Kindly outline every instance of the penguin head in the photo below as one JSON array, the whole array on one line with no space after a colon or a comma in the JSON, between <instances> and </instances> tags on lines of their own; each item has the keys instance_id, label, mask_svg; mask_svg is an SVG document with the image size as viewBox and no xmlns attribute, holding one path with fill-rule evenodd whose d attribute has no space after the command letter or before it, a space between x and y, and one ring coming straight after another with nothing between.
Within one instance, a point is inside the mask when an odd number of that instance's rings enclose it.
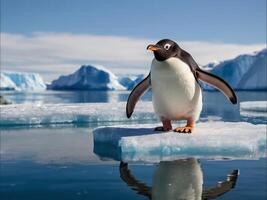
<instances>
[{"instance_id":1,"label":"penguin head","mask_svg":"<svg viewBox=\"0 0 267 200\"><path fill-rule=\"evenodd\" d=\"M155 45L151 44L147 46L147 50L149 50L153 51L155 58L158 61L164 61L169 58L171 57L175 57L178 53L179 51L179 47L177 43L169 39L163 39L158 42Z\"/></svg>"}]
</instances>

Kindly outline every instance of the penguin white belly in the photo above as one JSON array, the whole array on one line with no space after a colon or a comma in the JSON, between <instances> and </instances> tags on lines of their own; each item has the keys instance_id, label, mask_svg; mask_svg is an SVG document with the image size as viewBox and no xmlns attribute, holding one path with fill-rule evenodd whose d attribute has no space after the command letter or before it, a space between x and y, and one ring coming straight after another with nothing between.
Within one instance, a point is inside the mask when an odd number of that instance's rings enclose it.
<instances>
[{"instance_id":1,"label":"penguin white belly","mask_svg":"<svg viewBox=\"0 0 267 200\"><path fill-rule=\"evenodd\" d=\"M171 120L176 120L192 118L195 122L198 119L202 108L202 93L200 87L196 81L194 76L189 66L181 60L177 58L172 57L162 62L160 62L155 59L153 59L151 67L151 76L152 98L154 108L155 112L159 117Z\"/></svg>"}]
</instances>

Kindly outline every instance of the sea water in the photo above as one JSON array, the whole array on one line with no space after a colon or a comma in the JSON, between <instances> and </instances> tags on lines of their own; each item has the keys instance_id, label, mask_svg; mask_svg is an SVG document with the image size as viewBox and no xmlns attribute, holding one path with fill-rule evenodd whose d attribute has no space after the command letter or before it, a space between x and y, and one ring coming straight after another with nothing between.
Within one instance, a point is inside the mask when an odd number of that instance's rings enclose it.
<instances>
[{"instance_id":1,"label":"sea water","mask_svg":"<svg viewBox=\"0 0 267 200\"><path fill-rule=\"evenodd\" d=\"M133 126L133 124L155 124L159 122L156 117L141 121L129 121L126 117L118 120L109 119L94 121L76 121L72 123L30 124L7 126L1 126L1 166L0 199L140 199L156 199L159 194L184 198L186 194L189 200L193 194L201 196L208 193L209 188L218 189L218 181L222 185L220 189L224 188L226 192L216 198L219 199L266 199L266 176L266 157L260 158L226 158L214 159L210 157L201 156L201 158L180 156L164 161L148 156L146 161L137 161L133 159L122 160L119 152L118 157L114 157L112 146L105 146L96 152L93 130L105 126ZM108 102L112 105L124 104L130 92L98 92L94 91L90 92L83 91L75 92L50 91L38 93L16 93L11 91L3 93L8 100L18 104L33 104L37 105L85 103L103 103ZM245 114L239 105L233 106L218 92L205 92L203 109L200 120L200 124L215 123L247 123L257 126L266 124L266 114L264 110L256 112L247 108ZM240 102L253 101L266 101L267 97L266 92L236 92ZM229 180L229 176L234 170L238 171L237 181L233 184ZM150 103L152 96L148 93L142 99L143 103ZM193 189L189 191L187 187L181 187L191 184ZM141 117L137 111L135 118ZM227 189L230 183L231 187Z\"/></svg>"}]
</instances>

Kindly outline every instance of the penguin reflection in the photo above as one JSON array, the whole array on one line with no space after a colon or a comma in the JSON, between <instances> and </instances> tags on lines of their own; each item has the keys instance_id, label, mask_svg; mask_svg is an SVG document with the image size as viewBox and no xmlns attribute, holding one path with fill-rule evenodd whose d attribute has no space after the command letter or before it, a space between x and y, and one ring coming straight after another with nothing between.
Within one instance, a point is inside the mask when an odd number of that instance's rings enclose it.
<instances>
[{"instance_id":1,"label":"penguin reflection","mask_svg":"<svg viewBox=\"0 0 267 200\"><path fill-rule=\"evenodd\" d=\"M143 183L139 181L133 176L128 168L128 164L123 162L120 163L120 175L123 181L134 190L139 194L148 197L148 199L157 200L170 200L174 199L183 200L200 200L213 199L217 197L222 195L232 189L235 185L237 180L238 174L238 170L234 170L227 176L227 180L218 183L218 185L212 188L205 190L202 189L203 183L203 176L202 171L200 165L196 159L190 158L191 159L186 159L171 161L161 162L157 168L155 173L153 179L152 187L147 186Z\"/></svg>"}]
</instances>

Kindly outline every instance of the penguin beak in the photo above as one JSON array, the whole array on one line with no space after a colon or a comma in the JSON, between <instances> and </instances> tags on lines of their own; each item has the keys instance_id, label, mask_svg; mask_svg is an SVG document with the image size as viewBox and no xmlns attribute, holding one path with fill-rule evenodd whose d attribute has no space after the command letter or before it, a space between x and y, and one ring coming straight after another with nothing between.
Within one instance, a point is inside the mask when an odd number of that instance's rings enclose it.
<instances>
[{"instance_id":1,"label":"penguin beak","mask_svg":"<svg viewBox=\"0 0 267 200\"><path fill-rule=\"evenodd\" d=\"M149 50L153 52L159 50L160 48L155 45L150 44L150 45L147 46L147 50Z\"/></svg>"}]
</instances>

